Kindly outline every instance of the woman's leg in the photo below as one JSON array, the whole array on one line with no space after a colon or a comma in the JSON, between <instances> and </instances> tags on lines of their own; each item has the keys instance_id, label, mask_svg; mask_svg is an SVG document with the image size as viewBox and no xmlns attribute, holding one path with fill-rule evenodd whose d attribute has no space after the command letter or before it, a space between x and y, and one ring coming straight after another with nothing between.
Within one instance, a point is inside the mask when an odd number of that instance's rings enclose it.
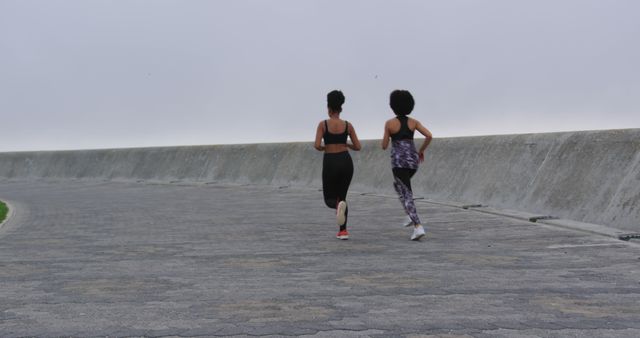
<instances>
[{"instance_id":1,"label":"woman's leg","mask_svg":"<svg viewBox=\"0 0 640 338\"><path fill-rule=\"evenodd\" d=\"M323 170L323 193L324 201L327 207L334 209L336 209L338 201L338 195L336 191L335 185L331 179L331 175L325 175L325 170Z\"/></svg>"},{"instance_id":2,"label":"woman's leg","mask_svg":"<svg viewBox=\"0 0 640 338\"><path fill-rule=\"evenodd\" d=\"M325 204L330 208L338 210L339 202L346 200L345 178L350 182L351 176L344 168L348 167L346 159L351 160L346 152L347 158L342 154L325 154L323 162L323 170L322 174L323 180L323 193ZM338 222L341 230L345 230L348 211L345 204L337 213ZM344 212L343 216L340 212Z\"/></svg>"},{"instance_id":3,"label":"woman's leg","mask_svg":"<svg viewBox=\"0 0 640 338\"><path fill-rule=\"evenodd\" d=\"M323 190L323 194L325 203L329 208L336 209L338 201L338 193L336 181L338 177L337 166L336 167L337 162L334 154L325 154L323 160L322 180Z\"/></svg>"},{"instance_id":4,"label":"woman's leg","mask_svg":"<svg viewBox=\"0 0 640 338\"><path fill-rule=\"evenodd\" d=\"M397 192L399 196L400 201L407 214L415 225L421 224L420 220L417 214L417 212L413 198L410 179L414 175L416 171L415 169L401 168L393 168L394 182L394 187Z\"/></svg>"},{"instance_id":5,"label":"woman's leg","mask_svg":"<svg viewBox=\"0 0 640 338\"><path fill-rule=\"evenodd\" d=\"M340 174L337 183L338 202L343 201L345 202L344 223L340 225L340 230L345 230L347 225L348 215L348 207L346 204L346 199L348 191L349 186L353 176L353 163L349 153L345 152L341 158L339 169Z\"/></svg>"}]
</instances>

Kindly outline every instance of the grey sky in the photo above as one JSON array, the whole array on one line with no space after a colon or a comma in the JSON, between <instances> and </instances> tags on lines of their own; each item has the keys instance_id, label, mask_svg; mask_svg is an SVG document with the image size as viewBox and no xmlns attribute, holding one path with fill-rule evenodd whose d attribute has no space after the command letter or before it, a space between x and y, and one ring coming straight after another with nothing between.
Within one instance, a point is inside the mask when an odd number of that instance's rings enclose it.
<instances>
[{"instance_id":1,"label":"grey sky","mask_svg":"<svg viewBox=\"0 0 640 338\"><path fill-rule=\"evenodd\" d=\"M339 88L346 94L343 117L353 123L362 139L381 138L383 121L392 116L388 107L388 93L394 89L410 89L417 101L414 113L437 137L571 130L640 127L640 0L501 0L383 1L367 0L177 1L148 0L62 1L0 0L0 151L296 141L311 141L318 121L326 117L326 92Z\"/></svg>"}]
</instances>

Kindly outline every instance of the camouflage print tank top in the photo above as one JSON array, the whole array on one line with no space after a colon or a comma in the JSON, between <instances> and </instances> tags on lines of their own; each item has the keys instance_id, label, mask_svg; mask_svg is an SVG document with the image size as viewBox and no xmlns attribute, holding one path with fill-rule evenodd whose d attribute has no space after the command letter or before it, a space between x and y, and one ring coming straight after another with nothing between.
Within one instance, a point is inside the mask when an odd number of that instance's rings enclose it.
<instances>
[{"instance_id":1,"label":"camouflage print tank top","mask_svg":"<svg viewBox=\"0 0 640 338\"><path fill-rule=\"evenodd\" d=\"M414 131L411 131L408 126L408 116L397 116L397 118L400 122L401 126L400 130L396 133L390 135L392 139L391 160L393 168L400 168L417 169L419 164L419 156L413 140Z\"/></svg>"}]
</instances>

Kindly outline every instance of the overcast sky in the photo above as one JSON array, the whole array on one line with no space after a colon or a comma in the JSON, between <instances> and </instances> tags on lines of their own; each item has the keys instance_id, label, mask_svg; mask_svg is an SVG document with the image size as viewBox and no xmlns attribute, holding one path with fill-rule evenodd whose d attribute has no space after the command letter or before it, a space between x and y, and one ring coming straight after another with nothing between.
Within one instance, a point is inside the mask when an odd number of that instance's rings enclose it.
<instances>
[{"instance_id":1,"label":"overcast sky","mask_svg":"<svg viewBox=\"0 0 640 338\"><path fill-rule=\"evenodd\" d=\"M416 100L414 115L438 137L640 127L640 0L468 0L416 1L285 0L135 1L0 0L0 151L101 148L207 144L312 141L318 121L326 117L326 92L340 88L347 97L342 117L353 123L361 139L381 138L383 122L392 116L387 100L391 89L410 89Z\"/></svg>"}]
</instances>

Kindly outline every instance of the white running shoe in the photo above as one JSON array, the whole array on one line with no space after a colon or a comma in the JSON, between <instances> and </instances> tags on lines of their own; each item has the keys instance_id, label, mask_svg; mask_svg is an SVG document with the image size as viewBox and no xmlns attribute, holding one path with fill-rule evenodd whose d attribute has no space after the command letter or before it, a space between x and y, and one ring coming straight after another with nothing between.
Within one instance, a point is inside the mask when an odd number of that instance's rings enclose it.
<instances>
[{"instance_id":1,"label":"white running shoe","mask_svg":"<svg viewBox=\"0 0 640 338\"><path fill-rule=\"evenodd\" d=\"M414 224L410 217L408 216L407 215L403 223L404 228L405 227L409 227L414 225Z\"/></svg>"},{"instance_id":2,"label":"white running shoe","mask_svg":"<svg viewBox=\"0 0 640 338\"><path fill-rule=\"evenodd\" d=\"M412 235L410 239L414 241L418 241L423 237L425 236L425 232L424 228L420 225L416 226L418 227L415 227Z\"/></svg>"},{"instance_id":3,"label":"white running shoe","mask_svg":"<svg viewBox=\"0 0 640 338\"><path fill-rule=\"evenodd\" d=\"M345 224L346 220L345 213L346 213L347 205L345 201L341 201L338 203L337 210L336 218L337 220L337 225L341 226Z\"/></svg>"}]
</instances>

